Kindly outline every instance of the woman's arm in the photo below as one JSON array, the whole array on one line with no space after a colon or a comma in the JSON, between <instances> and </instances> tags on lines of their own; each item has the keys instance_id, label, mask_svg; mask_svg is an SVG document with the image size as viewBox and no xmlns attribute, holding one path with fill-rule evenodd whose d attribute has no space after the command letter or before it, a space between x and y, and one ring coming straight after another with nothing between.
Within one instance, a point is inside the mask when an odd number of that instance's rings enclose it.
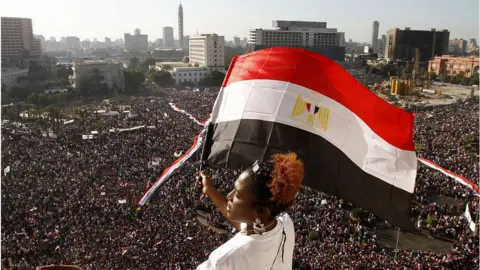
<instances>
[{"instance_id":1,"label":"woman's arm","mask_svg":"<svg viewBox=\"0 0 480 270\"><path fill-rule=\"evenodd\" d=\"M210 199L226 219L239 231L241 230L241 227L239 222L233 221L228 218L227 211L227 198L222 194L214 187L210 177L203 172L199 175L202 179L202 193L209 197Z\"/></svg>"}]
</instances>

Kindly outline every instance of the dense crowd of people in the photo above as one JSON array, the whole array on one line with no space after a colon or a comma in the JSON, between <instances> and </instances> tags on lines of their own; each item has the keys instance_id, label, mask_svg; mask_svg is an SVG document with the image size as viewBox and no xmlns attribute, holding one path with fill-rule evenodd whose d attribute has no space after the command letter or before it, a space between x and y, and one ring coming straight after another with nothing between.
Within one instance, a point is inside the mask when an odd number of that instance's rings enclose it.
<instances>
[{"instance_id":1,"label":"dense crowd of people","mask_svg":"<svg viewBox=\"0 0 480 270\"><path fill-rule=\"evenodd\" d=\"M145 87L160 94L153 97L131 97L128 104L120 105L113 102L95 103L64 111L55 119L30 114L28 118L4 120L2 124L2 269L31 269L38 265L61 264L73 264L89 269L193 269L207 258L210 252L230 238L235 233L209 201L200 195L194 184L195 173L199 171L199 154L195 155L159 189L147 205L138 208L137 202L143 193L176 158L190 147L193 137L203 129L182 113L174 111L168 103L172 102L201 120L208 119L217 91L201 92L161 89L148 82ZM405 249L398 251L381 243L376 236L377 226L386 223L369 213L361 223L353 222L349 213L354 206L338 198L304 187L289 214L295 222L296 244L294 251L294 265L297 269L416 268L478 269L479 241L462 216L467 202L474 219L479 207L478 198L472 196L470 190L442 174L419 165L415 197L412 207L412 222L417 223L433 237L442 237L453 242L453 249L444 252L420 251ZM415 142L422 147L416 153L478 183L478 97L445 107L416 113ZM215 186L225 193L231 189L239 171L219 170L212 172ZM196 209L211 213L208 221L213 225L226 229L227 233L219 234L200 224L196 216ZM433 194L449 197L459 202L458 206L434 204ZM310 237L313 231L318 232L318 240ZM427 222L434 217L435 223Z\"/></svg>"}]
</instances>

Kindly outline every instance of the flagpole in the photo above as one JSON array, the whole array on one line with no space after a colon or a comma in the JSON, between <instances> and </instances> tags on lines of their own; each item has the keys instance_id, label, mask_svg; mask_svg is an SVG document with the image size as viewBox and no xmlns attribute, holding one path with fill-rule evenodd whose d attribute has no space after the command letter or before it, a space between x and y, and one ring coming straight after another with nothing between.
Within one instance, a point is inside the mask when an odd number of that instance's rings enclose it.
<instances>
[{"instance_id":1,"label":"flagpole","mask_svg":"<svg viewBox=\"0 0 480 270\"><path fill-rule=\"evenodd\" d=\"M204 164L209 154L209 149L208 151L209 143L209 139L212 135L213 128L213 124L211 123L207 123L207 130L205 136L205 138L203 142L204 144L202 148L201 158L200 163L200 171L204 170L203 169L205 164Z\"/></svg>"},{"instance_id":2,"label":"flagpole","mask_svg":"<svg viewBox=\"0 0 480 270\"><path fill-rule=\"evenodd\" d=\"M399 240L400 228L398 228L397 233L397 237L395 251L394 260L396 263L396 259L398 251L398 246Z\"/></svg>"}]
</instances>

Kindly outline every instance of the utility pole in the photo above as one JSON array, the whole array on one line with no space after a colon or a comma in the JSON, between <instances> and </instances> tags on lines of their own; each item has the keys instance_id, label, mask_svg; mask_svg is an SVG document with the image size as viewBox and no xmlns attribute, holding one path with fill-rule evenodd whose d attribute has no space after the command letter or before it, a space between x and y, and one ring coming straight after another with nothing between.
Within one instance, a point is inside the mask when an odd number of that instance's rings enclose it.
<instances>
[{"instance_id":1,"label":"utility pole","mask_svg":"<svg viewBox=\"0 0 480 270\"><path fill-rule=\"evenodd\" d=\"M398 246L399 240L400 228L398 228L397 235L396 245L395 250L394 260L396 263L396 259L398 251Z\"/></svg>"}]
</instances>

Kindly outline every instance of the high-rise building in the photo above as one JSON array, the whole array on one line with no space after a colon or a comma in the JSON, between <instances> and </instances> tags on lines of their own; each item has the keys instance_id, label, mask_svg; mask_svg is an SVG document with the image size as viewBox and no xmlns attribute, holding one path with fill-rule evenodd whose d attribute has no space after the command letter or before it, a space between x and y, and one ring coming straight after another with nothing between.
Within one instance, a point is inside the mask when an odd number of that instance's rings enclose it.
<instances>
[{"instance_id":1,"label":"high-rise building","mask_svg":"<svg viewBox=\"0 0 480 270\"><path fill-rule=\"evenodd\" d=\"M73 50L80 49L81 47L80 39L78 37L74 36L70 36L66 37L66 42L68 49Z\"/></svg>"},{"instance_id":2,"label":"high-rise building","mask_svg":"<svg viewBox=\"0 0 480 270\"><path fill-rule=\"evenodd\" d=\"M179 38L178 36L179 46L181 48L185 48L184 40L183 23L183 8L181 4L181 2L178 8L178 32Z\"/></svg>"},{"instance_id":3,"label":"high-rise building","mask_svg":"<svg viewBox=\"0 0 480 270\"><path fill-rule=\"evenodd\" d=\"M2 65L6 64L8 63L7 59L22 57L33 57L41 55L41 45L40 40L34 37L33 32L32 19L28 18L1 17L1 53Z\"/></svg>"},{"instance_id":4,"label":"high-rise building","mask_svg":"<svg viewBox=\"0 0 480 270\"><path fill-rule=\"evenodd\" d=\"M167 26L163 28L163 34L164 48L175 48L175 42L174 38L173 27Z\"/></svg>"},{"instance_id":5,"label":"high-rise building","mask_svg":"<svg viewBox=\"0 0 480 270\"><path fill-rule=\"evenodd\" d=\"M189 41L190 37L191 36L187 35L183 37L183 42L184 46L183 50L184 49L188 50L189 48Z\"/></svg>"},{"instance_id":6,"label":"high-rise building","mask_svg":"<svg viewBox=\"0 0 480 270\"><path fill-rule=\"evenodd\" d=\"M420 61L425 62L430 60L434 56L440 56L448 53L449 36L450 34L448 30L444 30L436 31L436 29L426 30L412 30L408 27L403 30L396 28L387 31L386 40L385 59L389 61L412 61L415 57L415 49L419 48L420 57Z\"/></svg>"},{"instance_id":7,"label":"high-rise building","mask_svg":"<svg viewBox=\"0 0 480 270\"><path fill-rule=\"evenodd\" d=\"M457 55L461 55L465 54L467 49L467 45L468 41L463 39L455 39L449 41L449 47L448 51L450 54Z\"/></svg>"},{"instance_id":8,"label":"high-rise building","mask_svg":"<svg viewBox=\"0 0 480 270\"><path fill-rule=\"evenodd\" d=\"M125 47L126 51L131 52L147 52L149 47L148 44L148 35L142 34L141 33L140 29L136 28L134 31L134 35L129 34L131 33L125 33L124 36Z\"/></svg>"},{"instance_id":9,"label":"high-rise building","mask_svg":"<svg viewBox=\"0 0 480 270\"><path fill-rule=\"evenodd\" d=\"M372 32L371 43L371 47L373 50L373 52L377 52L378 50L379 44L377 43L379 31L379 23L378 21L374 21L372 25Z\"/></svg>"},{"instance_id":10,"label":"high-rise building","mask_svg":"<svg viewBox=\"0 0 480 270\"><path fill-rule=\"evenodd\" d=\"M250 30L250 34L248 48L249 52L266 48L284 46L302 48L307 49L322 54L331 59L340 61L344 61L345 55L345 44L344 33L332 28L327 28L327 22L296 21L273 21L273 26L278 29L258 29Z\"/></svg>"},{"instance_id":11,"label":"high-rise building","mask_svg":"<svg viewBox=\"0 0 480 270\"><path fill-rule=\"evenodd\" d=\"M381 52L385 53L383 52L385 52L386 44L386 35L382 35L381 42Z\"/></svg>"},{"instance_id":12,"label":"high-rise building","mask_svg":"<svg viewBox=\"0 0 480 270\"><path fill-rule=\"evenodd\" d=\"M41 50L42 51L46 51L46 41L44 36L42 35L34 35L34 37L39 40L40 40Z\"/></svg>"},{"instance_id":13,"label":"high-rise building","mask_svg":"<svg viewBox=\"0 0 480 270\"><path fill-rule=\"evenodd\" d=\"M134 31L134 35L141 35L141 30L139 28L135 28Z\"/></svg>"},{"instance_id":14,"label":"high-rise building","mask_svg":"<svg viewBox=\"0 0 480 270\"><path fill-rule=\"evenodd\" d=\"M248 38L244 37L242 41L241 42L241 47L244 48L247 46L248 42Z\"/></svg>"},{"instance_id":15,"label":"high-rise building","mask_svg":"<svg viewBox=\"0 0 480 270\"><path fill-rule=\"evenodd\" d=\"M189 40L189 59L190 63L195 64L202 66L208 67L215 70L224 70L225 62L225 43L224 36L219 36L216 34L202 34L200 35L191 36Z\"/></svg>"},{"instance_id":16,"label":"high-rise building","mask_svg":"<svg viewBox=\"0 0 480 270\"><path fill-rule=\"evenodd\" d=\"M240 47L241 45L240 38L236 36L235 35L233 42L235 47Z\"/></svg>"}]
</instances>

